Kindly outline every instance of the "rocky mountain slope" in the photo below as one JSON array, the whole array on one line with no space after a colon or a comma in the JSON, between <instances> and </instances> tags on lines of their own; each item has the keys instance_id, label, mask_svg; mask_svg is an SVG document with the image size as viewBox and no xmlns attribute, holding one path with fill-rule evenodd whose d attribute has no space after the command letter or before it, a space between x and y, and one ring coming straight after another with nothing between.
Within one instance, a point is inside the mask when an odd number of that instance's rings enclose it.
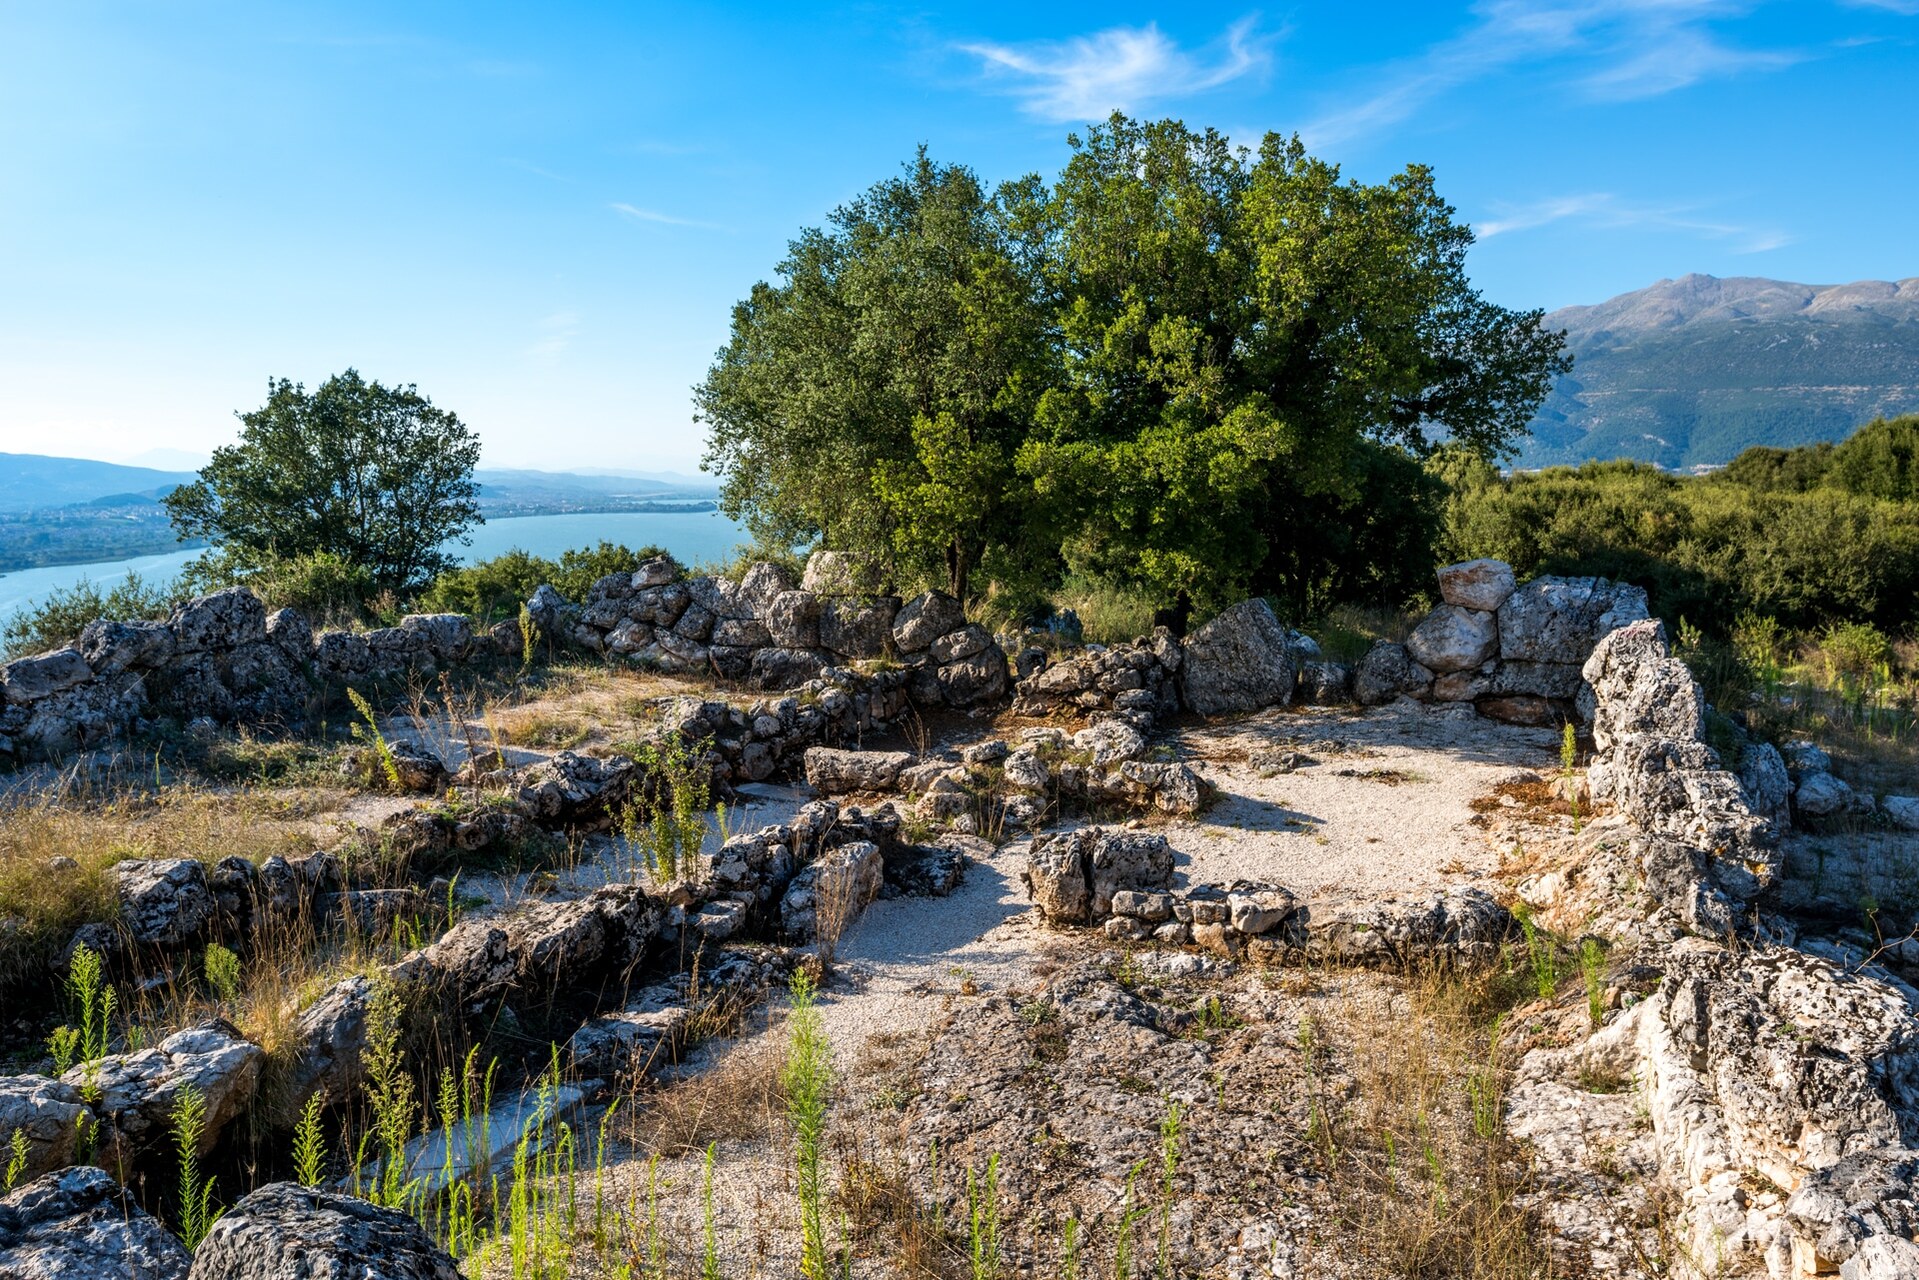
<instances>
[{"instance_id":1,"label":"rocky mountain slope","mask_svg":"<svg viewBox=\"0 0 1919 1280\"><path fill-rule=\"evenodd\" d=\"M1593 305L1562 308L1545 317L1549 326L1566 330L1576 365L1542 405L1517 465L1531 467L1627 456L1675 468L1724 462L1754 444L1782 447L1840 438L1874 417L1919 412L1919 278L1820 286L1744 277L1722 279L1693 273Z\"/></svg>"}]
</instances>

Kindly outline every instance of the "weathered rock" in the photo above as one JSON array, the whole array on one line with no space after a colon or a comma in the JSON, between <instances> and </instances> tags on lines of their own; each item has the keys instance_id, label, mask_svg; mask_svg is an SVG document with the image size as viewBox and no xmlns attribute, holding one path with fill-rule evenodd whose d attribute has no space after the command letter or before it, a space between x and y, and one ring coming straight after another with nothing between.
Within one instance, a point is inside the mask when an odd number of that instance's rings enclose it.
<instances>
[{"instance_id":1,"label":"weathered rock","mask_svg":"<svg viewBox=\"0 0 1919 1280\"><path fill-rule=\"evenodd\" d=\"M466 658L475 640L471 623L464 614L418 614L405 616L401 621L401 627L420 636L428 653L439 663L451 663Z\"/></svg>"},{"instance_id":2,"label":"weathered rock","mask_svg":"<svg viewBox=\"0 0 1919 1280\"><path fill-rule=\"evenodd\" d=\"M312 626L305 614L293 608L280 608L267 617L267 641L282 653L289 662L302 667L313 659L315 642Z\"/></svg>"},{"instance_id":3,"label":"weathered rock","mask_svg":"<svg viewBox=\"0 0 1919 1280\"><path fill-rule=\"evenodd\" d=\"M751 564L740 580L737 596L740 603L748 609L751 617L764 620L774 599L794 589L792 577L785 568L772 562L761 561Z\"/></svg>"},{"instance_id":4,"label":"weathered rock","mask_svg":"<svg viewBox=\"0 0 1919 1280\"><path fill-rule=\"evenodd\" d=\"M1442 598L1445 604L1479 612L1497 611L1514 592L1516 585L1515 575L1510 565L1498 560L1481 558L1439 568L1437 576Z\"/></svg>"},{"instance_id":5,"label":"weathered rock","mask_svg":"<svg viewBox=\"0 0 1919 1280\"><path fill-rule=\"evenodd\" d=\"M933 660L940 664L947 664L971 657L983 652L993 644L991 635L982 627L976 624L970 624L934 640L929 651Z\"/></svg>"},{"instance_id":6,"label":"weathered rock","mask_svg":"<svg viewBox=\"0 0 1919 1280\"><path fill-rule=\"evenodd\" d=\"M1415 628L1406 641L1407 652L1414 661L1438 674L1463 671L1478 667L1496 654L1498 647L1498 631L1493 615L1446 604L1434 610Z\"/></svg>"},{"instance_id":7,"label":"weathered rock","mask_svg":"<svg viewBox=\"0 0 1919 1280\"><path fill-rule=\"evenodd\" d=\"M269 1184L245 1196L216 1221L194 1255L190 1280L462 1280L454 1259L439 1248L411 1216L339 1193L283 1182Z\"/></svg>"},{"instance_id":8,"label":"weathered rock","mask_svg":"<svg viewBox=\"0 0 1919 1280\"><path fill-rule=\"evenodd\" d=\"M1228 887L1227 897L1230 923L1234 929L1249 935L1265 934L1280 925L1296 906L1295 895L1282 887L1264 884L1236 883Z\"/></svg>"},{"instance_id":9,"label":"weathered rock","mask_svg":"<svg viewBox=\"0 0 1919 1280\"><path fill-rule=\"evenodd\" d=\"M1355 699L1363 705L1381 705L1401 696L1424 697L1433 685L1433 673L1412 659L1404 645L1390 642L1376 643L1364 656L1354 672L1353 688Z\"/></svg>"},{"instance_id":10,"label":"weathered rock","mask_svg":"<svg viewBox=\"0 0 1919 1280\"><path fill-rule=\"evenodd\" d=\"M1510 695L1482 698L1474 706L1480 715L1505 723L1534 727L1554 727L1566 719L1549 699L1528 695Z\"/></svg>"},{"instance_id":11,"label":"weathered rock","mask_svg":"<svg viewBox=\"0 0 1919 1280\"><path fill-rule=\"evenodd\" d=\"M1028 745L1011 751L1002 765L1002 779L1007 787L1017 790L1042 793L1052 782L1052 771L1035 747Z\"/></svg>"},{"instance_id":12,"label":"weathered rock","mask_svg":"<svg viewBox=\"0 0 1919 1280\"><path fill-rule=\"evenodd\" d=\"M1307 661L1300 664L1299 679L1295 691L1295 700L1306 705L1326 706L1341 705L1352 701L1353 670L1344 663L1329 661Z\"/></svg>"},{"instance_id":13,"label":"weathered rock","mask_svg":"<svg viewBox=\"0 0 1919 1280\"><path fill-rule=\"evenodd\" d=\"M1288 630L1281 625L1263 599L1243 601L1214 618L1185 639L1179 677L1181 695L1189 708L1202 716L1251 711L1288 701L1295 683L1294 654Z\"/></svg>"},{"instance_id":14,"label":"weathered rock","mask_svg":"<svg viewBox=\"0 0 1919 1280\"><path fill-rule=\"evenodd\" d=\"M1483 890L1460 886L1436 894L1402 899L1348 899L1299 903L1268 936L1284 949L1318 958L1373 965L1390 965L1441 957L1492 957L1516 932L1511 913Z\"/></svg>"},{"instance_id":15,"label":"weathered rock","mask_svg":"<svg viewBox=\"0 0 1919 1280\"><path fill-rule=\"evenodd\" d=\"M1095 924L1111 913L1114 894L1122 890L1164 891L1172 887L1173 853L1163 836L1089 826L1059 835L1038 835L1031 843L1024 879L1034 903L1048 924Z\"/></svg>"},{"instance_id":16,"label":"weathered rock","mask_svg":"<svg viewBox=\"0 0 1919 1280\"><path fill-rule=\"evenodd\" d=\"M767 603L763 618L771 643L782 648L801 650L813 648L819 644L819 621L822 602L818 596L804 591L784 591L772 597Z\"/></svg>"},{"instance_id":17,"label":"weathered rock","mask_svg":"<svg viewBox=\"0 0 1919 1280\"><path fill-rule=\"evenodd\" d=\"M819 623L820 646L847 659L876 658L884 655L891 640L893 620L899 607L895 597L827 599L821 606Z\"/></svg>"},{"instance_id":18,"label":"weathered rock","mask_svg":"<svg viewBox=\"0 0 1919 1280\"><path fill-rule=\"evenodd\" d=\"M901 771L914 760L908 752L873 752L822 747L807 748L804 757L806 782L826 794L889 791L896 785Z\"/></svg>"},{"instance_id":19,"label":"weathered rock","mask_svg":"<svg viewBox=\"0 0 1919 1280\"><path fill-rule=\"evenodd\" d=\"M943 592L927 591L907 602L894 618L893 634L896 647L903 653L915 653L925 650L936 640L965 626L964 610L959 601Z\"/></svg>"},{"instance_id":20,"label":"weathered rock","mask_svg":"<svg viewBox=\"0 0 1919 1280\"><path fill-rule=\"evenodd\" d=\"M872 558L859 553L821 549L812 553L806 564L801 585L801 590L828 597L876 595L883 588L883 568Z\"/></svg>"},{"instance_id":21,"label":"weathered rock","mask_svg":"<svg viewBox=\"0 0 1919 1280\"><path fill-rule=\"evenodd\" d=\"M15 660L0 668L0 689L4 689L6 702L15 705L27 705L61 692L81 685L93 679L94 673L80 652L73 648L65 648Z\"/></svg>"},{"instance_id":22,"label":"weathered rock","mask_svg":"<svg viewBox=\"0 0 1919 1280\"><path fill-rule=\"evenodd\" d=\"M0 1136L0 1147L6 1147L10 1160L13 1135L18 1132L25 1140L25 1163L21 1177L30 1179L73 1162L78 1124L87 1113L77 1087L39 1075L0 1076Z\"/></svg>"},{"instance_id":23,"label":"weathered rock","mask_svg":"<svg viewBox=\"0 0 1919 1280\"><path fill-rule=\"evenodd\" d=\"M1764 742L1747 743L1741 756L1737 775L1748 804L1755 814L1770 825L1775 835L1784 833L1789 825L1791 784L1782 756L1772 744Z\"/></svg>"},{"instance_id":24,"label":"weathered rock","mask_svg":"<svg viewBox=\"0 0 1919 1280\"><path fill-rule=\"evenodd\" d=\"M580 826L603 822L628 799L637 771L633 761L621 755L601 759L564 750L545 761L530 766L521 774L514 798L518 809L533 821L552 826Z\"/></svg>"},{"instance_id":25,"label":"weathered rock","mask_svg":"<svg viewBox=\"0 0 1919 1280\"><path fill-rule=\"evenodd\" d=\"M1573 578L1542 576L1517 589L1497 611L1499 652L1501 659L1569 664L1582 664L1602 637L1629 623L1649 617L1644 589L1599 578Z\"/></svg>"},{"instance_id":26,"label":"weathered rock","mask_svg":"<svg viewBox=\"0 0 1919 1280\"><path fill-rule=\"evenodd\" d=\"M1146 750L1146 739L1140 731L1123 721L1108 719L1099 722L1073 735L1071 742L1073 754L1080 762L1102 767L1137 758Z\"/></svg>"},{"instance_id":27,"label":"weathered rock","mask_svg":"<svg viewBox=\"0 0 1919 1280\"><path fill-rule=\"evenodd\" d=\"M94 1109L101 1117L101 1154L110 1164L125 1168L136 1154L168 1140L175 1108L183 1092L190 1089L205 1103L205 1122L200 1141L200 1155L211 1153L225 1125L243 1112L252 1100L266 1056L262 1049L244 1038L236 1027L218 1018L175 1033L151 1048L128 1054L114 1054L68 1072L61 1081L77 1089L98 1091Z\"/></svg>"},{"instance_id":28,"label":"weathered rock","mask_svg":"<svg viewBox=\"0 0 1919 1280\"><path fill-rule=\"evenodd\" d=\"M1892 825L1899 830L1910 832L1919 832L1919 797L1885 796L1881 802L1881 808Z\"/></svg>"},{"instance_id":29,"label":"weathered rock","mask_svg":"<svg viewBox=\"0 0 1919 1280\"><path fill-rule=\"evenodd\" d=\"M374 989L370 978L355 974L328 987L314 1003L300 1012L293 1037L295 1047L287 1085L288 1096L302 1101L316 1092L335 1103L352 1097L362 1081L367 1013Z\"/></svg>"},{"instance_id":30,"label":"weathered rock","mask_svg":"<svg viewBox=\"0 0 1919 1280\"><path fill-rule=\"evenodd\" d=\"M439 757L424 746L402 738L391 743L388 748L390 760L400 788L405 791L425 793L437 793L444 790L451 775Z\"/></svg>"},{"instance_id":31,"label":"weathered rock","mask_svg":"<svg viewBox=\"0 0 1919 1280\"><path fill-rule=\"evenodd\" d=\"M1858 800L1850 786L1832 774L1821 771L1804 773L1799 779L1792 795L1792 806L1795 812L1804 816L1820 818L1843 814L1858 806Z\"/></svg>"},{"instance_id":32,"label":"weathered rock","mask_svg":"<svg viewBox=\"0 0 1919 1280\"><path fill-rule=\"evenodd\" d=\"M794 689L821 676L827 666L826 660L816 653L808 650L773 647L759 650L753 656L750 666L750 678L756 687L769 690Z\"/></svg>"},{"instance_id":33,"label":"weathered rock","mask_svg":"<svg viewBox=\"0 0 1919 1280\"><path fill-rule=\"evenodd\" d=\"M766 626L756 619L721 618L714 625L711 643L716 647L755 649L764 648L773 642Z\"/></svg>"},{"instance_id":34,"label":"weathered rock","mask_svg":"<svg viewBox=\"0 0 1919 1280\"><path fill-rule=\"evenodd\" d=\"M958 708L967 708L996 702L1004 696L1008 688L1007 664L1003 651L995 644L974 655L938 667L936 680L943 699L948 705Z\"/></svg>"},{"instance_id":35,"label":"weathered rock","mask_svg":"<svg viewBox=\"0 0 1919 1280\"><path fill-rule=\"evenodd\" d=\"M187 1276L192 1259L186 1248L138 1205L105 1170L90 1166L75 1166L42 1176L0 1199L0 1277L15 1280L180 1280Z\"/></svg>"},{"instance_id":36,"label":"weathered rock","mask_svg":"<svg viewBox=\"0 0 1919 1280\"><path fill-rule=\"evenodd\" d=\"M372 655L364 637L357 633L337 631L324 633L315 641L314 666L322 678L338 681L349 681L363 678L372 671ZM518 648L519 634L516 626L514 633L515 648Z\"/></svg>"},{"instance_id":37,"label":"weathered rock","mask_svg":"<svg viewBox=\"0 0 1919 1280\"><path fill-rule=\"evenodd\" d=\"M664 586L674 582L681 576L682 570L678 563L669 554L650 558L642 563L632 576L631 587L635 591Z\"/></svg>"},{"instance_id":38,"label":"weathered rock","mask_svg":"<svg viewBox=\"0 0 1919 1280\"><path fill-rule=\"evenodd\" d=\"M780 903L781 932L790 942L805 943L826 934L833 940L880 892L884 878L884 861L879 847L872 842L862 840L845 844L821 855L792 879Z\"/></svg>"},{"instance_id":39,"label":"weathered rock","mask_svg":"<svg viewBox=\"0 0 1919 1280\"><path fill-rule=\"evenodd\" d=\"M174 634L177 651L184 654L233 648L243 644L264 642L267 638L265 606L249 588L234 587L189 601L175 608L168 623Z\"/></svg>"},{"instance_id":40,"label":"weathered rock","mask_svg":"<svg viewBox=\"0 0 1919 1280\"><path fill-rule=\"evenodd\" d=\"M128 859L115 864L111 870L116 882L122 922L132 940L139 945L178 946L197 938L210 920L215 906L203 864L193 859Z\"/></svg>"},{"instance_id":41,"label":"weathered rock","mask_svg":"<svg viewBox=\"0 0 1919 1280\"><path fill-rule=\"evenodd\" d=\"M101 619L87 624L75 645L94 675L107 675L131 668L145 669L160 666L173 656L175 644L174 632L166 623L154 621L116 621Z\"/></svg>"}]
</instances>

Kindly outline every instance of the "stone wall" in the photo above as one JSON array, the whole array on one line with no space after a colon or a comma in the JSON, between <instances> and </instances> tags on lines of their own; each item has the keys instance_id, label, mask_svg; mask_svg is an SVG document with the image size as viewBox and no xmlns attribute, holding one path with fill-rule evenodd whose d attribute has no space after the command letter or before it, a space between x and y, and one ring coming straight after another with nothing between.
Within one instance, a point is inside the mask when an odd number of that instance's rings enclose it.
<instances>
[{"instance_id":1,"label":"stone wall","mask_svg":"<svg viewBox=\"0 0 1919 1280\"><path fill-rule=\"evenodd\" d=\"M1602 638L1625 623L1649 617L1644 589L1599 578L1541 577L1519 586L1510 565L1483 559L1443 567L1437 574L1443 603L1420 622L1404 643L1379 643L1360 661L1354 675L1354 695L1361 704L1378 705L1403 696L1434 702L1469 703L1488 717L1524 724L1549 725L1569 719L1581 709L1582 664Z\"/></svg>"},{"instance_id":2,"label":"stone wall","mask_svg":"<svg viewBox=\"0 0 1919 1280\"><path fill-rule=\"evenodd\" d=\"M470 660L520 654L523 642L518 623L504 623L480 635L463 615L414 615L387 629L315 633L302 614L287 608L270 614L250 590L234 588L184 603L164 622L93 622L71 646L0 665L0 764L57 757L104 745L159 718L292 731L303 727L328 692L449 668ZM527 606L545 637L613 658L775 690L824 691L859 682L843 668L850 662L876 658L897 669L895 710L863 718L870 727L903 709L906 696L920 706L974 707L998 702L1011 685L1005 655L985 629L967 622L957 600L931 591L909 600L865 591L873 575L864 562L835 552L818 552L797 589L777 565L754 564L738 582L715 576L684 577L678 565L664 557L598 581L578 606L542 585ZM759 777L750 761L742 776Z\"/></svg>"}]
</instances>

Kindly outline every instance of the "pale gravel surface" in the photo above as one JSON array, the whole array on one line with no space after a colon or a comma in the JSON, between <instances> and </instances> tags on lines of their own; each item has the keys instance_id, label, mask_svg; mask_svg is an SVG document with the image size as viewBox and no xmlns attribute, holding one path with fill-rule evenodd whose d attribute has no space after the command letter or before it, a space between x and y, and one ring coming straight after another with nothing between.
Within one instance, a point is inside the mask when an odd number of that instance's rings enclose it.
<instances>
[{"instance_id":1,"label":"pale gravel surface","mask_svg":"<svg viewBox=\"0 0 1919 1280\"><path fill-rule=\"evenodd\" d=\"M1223 883L1239 878L1271 881L1305 896L1351 892L1366 895L1423 892L1485 876L1496 870L1504 844L1475 822L1471 804L1503 781L1533 778L1557 765L1558 736L1552 731L1500 725L1464 711L1405 704L1369 710L1287 710L1186 730L1177 741L1199 772L1222 791L1220 801L1193 820L1174 822L1166 833L1180 855L1179 872L1187 883ZM1316 763L1262 778L1257 754L1302 750ZM1349 752L1315 750L1317 740L1346 744Z\"/></svg>"}]
</instances>

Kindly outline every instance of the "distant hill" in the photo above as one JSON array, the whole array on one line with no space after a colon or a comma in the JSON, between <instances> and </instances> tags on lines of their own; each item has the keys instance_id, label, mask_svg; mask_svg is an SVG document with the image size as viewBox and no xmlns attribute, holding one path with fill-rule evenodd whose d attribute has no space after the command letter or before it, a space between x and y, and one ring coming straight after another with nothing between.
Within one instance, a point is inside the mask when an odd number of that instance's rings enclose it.
<instances>
[{"instance_id":1,"label":"distant hill","mask_svg":"<svg viewBox=\"0 0 1919 1280\"><path fill-rule=\"evenodd\" d=\"M176 486L194 480L194 473L156 470L80 459L0 453L0 512L47 508L94 502L114 495L128 502L155 501Z\"/></svg>"},{"instance_id":2,"label":"distant hill","mask_svg":"<svg viewBox=\"0 0 1919 1280\"><path fill-rule=\"evenodd\" d=\"M1532 437L1516 463L1524 468L1626 456L1675 468L1724 463L1752 445L1787 447L1842 438L1871 418L1919 412L1919 278L1817 286L1754 278L1718 278L1694 274L1591 305L1564 308L1546 315L1548 327L1566 329L1576 365L1559 381L1531 425Z\"/></svg>"}]
</instances>

